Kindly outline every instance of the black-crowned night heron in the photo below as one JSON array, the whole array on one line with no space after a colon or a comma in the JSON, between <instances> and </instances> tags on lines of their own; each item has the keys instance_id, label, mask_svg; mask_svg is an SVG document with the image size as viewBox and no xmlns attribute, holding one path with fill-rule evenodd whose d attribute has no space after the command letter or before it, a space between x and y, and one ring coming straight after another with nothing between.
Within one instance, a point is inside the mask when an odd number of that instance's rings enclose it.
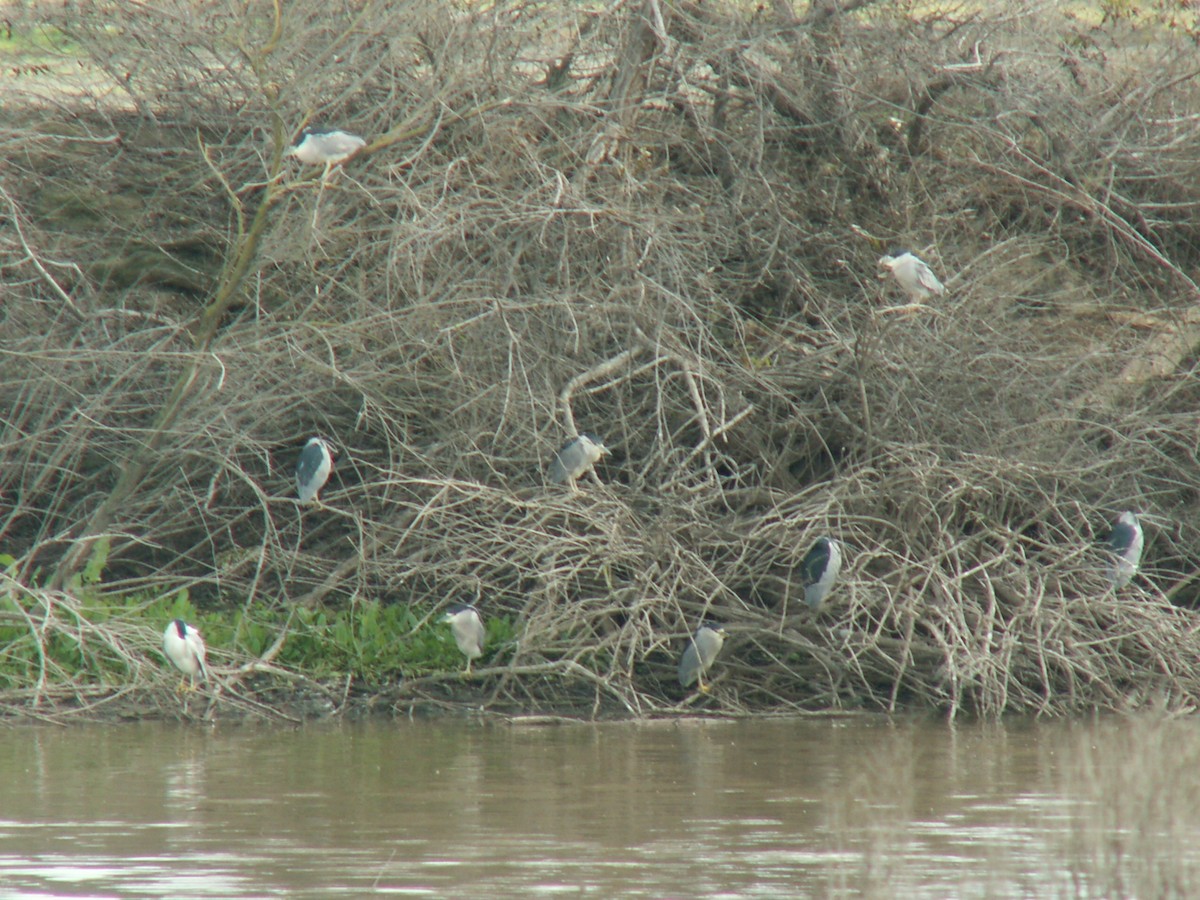
<instances>
[{"instance_id":1,"label":"black-crowned night heron","mask_svg":"<svg viewBox=\"0 0 1200 900\"><path fill-rule=\"evenodd\" d=\"M804 558L801 564L802 579L805 590L805 601L810 608L818 610L830 592L840 572L842 561L842 551L839 542L827 537L821 537L814 544Z\"/></svg>"},{"instance_id":2,"label":"black-crowned night heron","mask_svg":"<svg viewBox=\"0 0 1200 900\"><path fill-rule=\"evenodd\" d=\"M1109 569L1109 579L1113 588L1118 590L1128 584L1138 571L1144 544L1143 530L1136 514L1126 511L1119 515L1106 541L1107 547L1114 557Z\"/></svg>"},{"instance_id":3,"label":"black-crowned night heron","mask_svg":"<svg viewBox=\"0 0 1200 900\"><path fill-rule=\"evenodd\" d=\"M591 470L604 455L610 452L601 440L594 433L584 432L577 437L566 442L558 451L548 470L548 478L555 483L567 482L573 490L577 489L576 480Z\"/></svg>"},{"instance_id":4,"label":"black-crowned night heron","mask_svg":"<svg viewBox=\"0 0 1200 900\"><path fill-rule=\"evenodd\" d=\"M879 265L890 269L896 280L914 303L923 303L934 295L941 296L945 294L946 289L926 263L908 251L897 250L880 258Z\"/></svg>"},{"instance_id":5,"label":"black-crowned night heron","mask_svg":"<svg viewBox=\"0 0 1200 900\"><path fill-rule=\"evenodd\" d=\"M701 624L690 640L680 659L678 670L678 682L685 688L698 681L700 691L708 692L708 687L704 682L703 677L713 663L722 648L726 635L725 629L721 625L706 621Z\"/></svg>"},{"instance_id":6,"label":"black-crowned night heron","mask_svg":"<svg viewBox=\"0 0 1200 900\"><path fill-rule=\"evenodd\" d=\"M450 607L441 621L449 624L459 650L467 657L467 673L471 671L471 662L481 656L486 638L486 630L478 612L474 607L463 604L457 604Z\"/></svg>"},{"instance_id":7,"label":"black-crowned night heron","mask_svg":"<svg viewBox=\"0 0 1200 900\"><path fill-rule=\"evenodd\" d=\"M294 156L305 164L331 167L343 162L367 144L366 140L357 135L337 129L311 126L303 129L298 136L296 142L286 151L285 156Z\"/></svg>"},{"instance_id":8,"label":"black-crowned night heron","mask_svg":"<svg viewBox=\"0 0 1200 900\"><path fill-rule=\"evenodd\" d=\"M185 680L189 676L194 690L198 675L201 680L207 679L206 656L206 647L200 632L180 619L174 619L167 627L163 636L163 650L169 661L184 674ZM183 690L184 683L181 679L179 690Z\"/></svg>"},{"instance_id":9,"label":"black-crowned night heron","mask_svg":"<svg viewBox=\"0 0 1200 900\"><path fill-rule=\"evenodd\" d=\"M318 437L313 437L308 440L299 457L296 468L296 481L300 503L307 503L317 498L318 493L330 477L333 463L332 452L327 442Z\"/></svg>"}]
</instances>

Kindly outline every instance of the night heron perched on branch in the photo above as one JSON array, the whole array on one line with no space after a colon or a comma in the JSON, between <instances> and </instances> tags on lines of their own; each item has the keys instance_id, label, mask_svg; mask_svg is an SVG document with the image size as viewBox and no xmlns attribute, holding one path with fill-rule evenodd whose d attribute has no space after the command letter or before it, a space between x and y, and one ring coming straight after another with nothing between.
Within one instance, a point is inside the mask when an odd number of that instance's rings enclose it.
<instances>
[{"instance_id":1,"label":"night heron perched on branch","mask_svg":"<svg viewBox=\"0 0 1200 900\"><path fill-rule=\"evenodd\" d=\"M555 483L567 482L573 490L577 490L576 480L591 470L602 457L610 452L601 440L593 433L583 432L579 436L568 441L559 449L548 470L548 478Z\"/></svg>"},{"instance_id":2,"label":"night heron perched on branch","mask_svg":"<svg viewBox=\"0 0 1200 900\"><path fill-rule=\"evenodd\" d=\"M486 638L486 630L478 612L474 607L464 604L454 604L441 620L449 624L459 650L467 657L467 673L471 671L471 662L481 656Z\"/></svg>"},{"instance_id":3,"label":"night heron perched on branch","mask_svg":"<svg viewBox=\"0 0 1200 900\"><path fill-rule=\"evenodd\" d=\"M726 635L725 629L720 625L709 621L702 623L691 638L680 659L678 670L678 682L685 688L698 681L700 691L708 692L708 687L704 682L703 676L711 666L722 648Z\"/></svg>"},{"instance_id":4,"label":"night heron perched on branch","mask_svg":"<svg viewBox=\"0 0 1200 900\"><path fill-rule=\"evenodd\" d=\"M897 250L880 258L879 265L890 269L897 281L914 303L923 303L932 296L943 296L947 290L926 263L908 251Z\"/></svg>"},{"instance_id":5,"label":"night heron perched on branch","mask_svg":"<svg viewBox=\"0 0 1200 900\"><path fill-rule=\"evenodd\" d=\"M206 656L206 647L200 632L180 619L174 619L167 627L163 636L163 650L169 661L184 674L185 679L190 677L193 690L198 676L203 680L207 679ZM183 690L185 681L181 680L179 690Z\"/></svg>"},{"instance_id":6,"label":"night heron perched on branch","mask_svg":"<svg viewBox=\"0 0 1200 900\"><path fill-rule=\"evenodd\" d=\"M1138 571L1144 544L1144 534L1137 515L1132 512L1126 511L1120 514L1106 540L1107 549L1113 554L1114 558L1109 569L1109 579L1113 588L1118 590L1128 584Z\"/></svg>"},{"instance_id":7,"label":"night heron perched on branch","mask_svg":"<svg viewBox=\"0 0 1200 900\"><path fill-rule=\"evenodd\" d=\"M801 564L802 579L805 591L805 603L814 610L818 610L830 592L840 572L843 557L840 543L832 538L820 537L805 556Z\"/></svg>"},{"instance_id":8,"label":"night heron perched on branch","mask_svg":"<svg viewBox=\"0 0 1200 900\"><path fill-rule=\"evenodd\" d=\"M308 440L299 457L296 468L296 482L300 503L307 503L317 498L318 493L328 480L332 471L333 455L329 444L321 438L313 437Z\"/></svg>"},{"instance_id":9,"label":"night heron perched on branch","mask_svg":"<svg viewBox=\"0 0 1200 900\"><path fill-rule=\"evenodd\" d=\"M285 156L294 156L304 164L315 165L323 165L330 168L343 162L367 144L366 140L357 135L337 129L310 126L304 128L298 136L296 142L286 151Z\"/></svg>"}]
</instances>

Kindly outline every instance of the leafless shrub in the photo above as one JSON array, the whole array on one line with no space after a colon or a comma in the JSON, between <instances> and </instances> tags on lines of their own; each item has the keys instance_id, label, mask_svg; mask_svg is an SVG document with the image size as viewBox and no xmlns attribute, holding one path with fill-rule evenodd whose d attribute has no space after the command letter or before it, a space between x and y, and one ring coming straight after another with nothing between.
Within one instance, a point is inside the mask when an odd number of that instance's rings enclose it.
<instances>
[{"instance_id":1,"label":"leafless shrub","mask_svg":"<svg viewBox=\"0 0 1200 900\"><path fill-rule=\"evenodd\" d=\"M30 123L5 182L11 221L0 262L18 302L4 307L4 547L19 557L13 577L62 590L98 534L111 538L111 590L189 588L201 604L335 604L372 596L425 609L462 597L516 621L521 638L495 669L506 697L610 703L641 714L676 708L673 661L697 619L708 614L731 625L714 692L727 709L934 706L989 714L1190 702L1197 689L1195 392L1198 138L1193 38L1182 26L1132 33L1071 22L1049 4L920 20L898 4L816 4L804 11L634 0L605 9L517 3L477 7L281 5L197 16L189 2L100 11L39 12L91 65L76 97L24 107ZM1092 541L1117 509L1150 510L1147 576L1119 597L1105 591ZM326 178L282 166L284 142L309 118L335 122L373 138L366 151ZM889 244L910 244L946 275L952 294L934 309L899 311L874 262ZM565 434L597 430L616 450L579 497L543 486L541 472ZM814 536L840 534L852 557L827 612L806 613L796 567ZM342 453L320 510L300 510L289 497L297 449L312 432L330 436Z\"/></svg>"}]
</instances>

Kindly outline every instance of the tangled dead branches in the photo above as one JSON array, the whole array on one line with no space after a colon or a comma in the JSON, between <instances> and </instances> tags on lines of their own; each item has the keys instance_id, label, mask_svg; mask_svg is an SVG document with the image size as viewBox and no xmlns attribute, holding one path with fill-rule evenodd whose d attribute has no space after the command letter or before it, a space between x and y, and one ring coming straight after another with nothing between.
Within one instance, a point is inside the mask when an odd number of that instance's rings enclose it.
<instances>
[{"instance_id":1,"label":"tangled dead branches","mask_svg":"<svg viewBox=\"0 0 1200 900\"><path fill-rule=\"evenodd\" d=\"M1192 35L1184 25L1090 28L1047 6L916 20L899 4L816 4L804 10L630 0L603 11L518 3L431 15L425 2L336 14L317 4L289 3L276 21L229 15L161 28L174 3L127 14L37 13L86 52L90 72L67 124L37 97L4 97L25 111L24 155L10 160L3 197L16 228L0 244L10 296L4 308L4 541L16 585L67 586L98 536L108 539L110 591L189 589L200 604L245 607L344 604L371 597L430 610L459 598L518 623L519 640L496 657L497 692L519 703L592 702L645 715L679 707L673 660L702 616L730 627L712 695L727 709L895 708L914 704L985 713L1192 704L1198 684L1195 378L1198 173ZM1116 510L1155 512L1144 577L1118 596L1106 591L1092 542ZM315 116L371 136L369 147L328 178L284 167L286 136ZM874 262L890 244L918 249L944 276L951 294L931 308L897 316ZM541 473L564 435L595 430L614 450L579 496L544 485ZM837 534L851 551L841 583L820 615L804 610L796 567L815 536ZM312 433L329 436L342 452L320 510L300 510L290 498L290 465ZM125 99L97 86L107 72Z\"/></svg>"}]
</instances>

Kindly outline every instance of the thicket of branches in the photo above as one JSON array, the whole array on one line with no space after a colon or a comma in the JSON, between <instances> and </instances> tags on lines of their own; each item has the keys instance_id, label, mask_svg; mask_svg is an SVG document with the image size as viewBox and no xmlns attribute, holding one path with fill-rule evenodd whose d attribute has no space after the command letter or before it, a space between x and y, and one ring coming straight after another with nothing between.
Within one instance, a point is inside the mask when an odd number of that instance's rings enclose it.
<instances>
[{"instance_id":1,"label":"thicket of branches","mask_svg":"<svg viewBox=\"0 0 1200 900\"><path fill-rule=\"evenodd\" d=\"M186 585L200 607L268 608L383 600L432 610L459 599L514 620L520 640L495 658L501 695L536 706L581 699L648 714L678 703L673 660L702 616L728 623L712 704L750 710L929 706L989 713L1190 704L1200 688L1195 572L1199 555L1195 348L1200 342L1200 125L1196 34L1182 21L1081 20L1046 2L925 15L900 2L739 3L632 0L594 7L578 3L206 4L167 0L153 5L37 7L18 27L40 29L66 56L49 71L19 73L0 99L23 125L6 129L0 238L3 539L9 592L44 627L71 604L71 585L102 536L107 544L106 590L164 592ZM1096 539L1121 509L1149 512L1145 571L1122 593L1107 592ZM288 140L309 119L365 134L369 148L327 178L280 159ZM542 482L552 451L577 429L598 432L615 451L578 495ZM909 310L875 263L893 245L921 252L951 289L929 309ZM822 533L846 542L849 562L825 612L806 611L796 565ZM292 499L291 466L309 435L327 435L341 451L321 509L300 510Z\"/></svg>"}]
</instances>

